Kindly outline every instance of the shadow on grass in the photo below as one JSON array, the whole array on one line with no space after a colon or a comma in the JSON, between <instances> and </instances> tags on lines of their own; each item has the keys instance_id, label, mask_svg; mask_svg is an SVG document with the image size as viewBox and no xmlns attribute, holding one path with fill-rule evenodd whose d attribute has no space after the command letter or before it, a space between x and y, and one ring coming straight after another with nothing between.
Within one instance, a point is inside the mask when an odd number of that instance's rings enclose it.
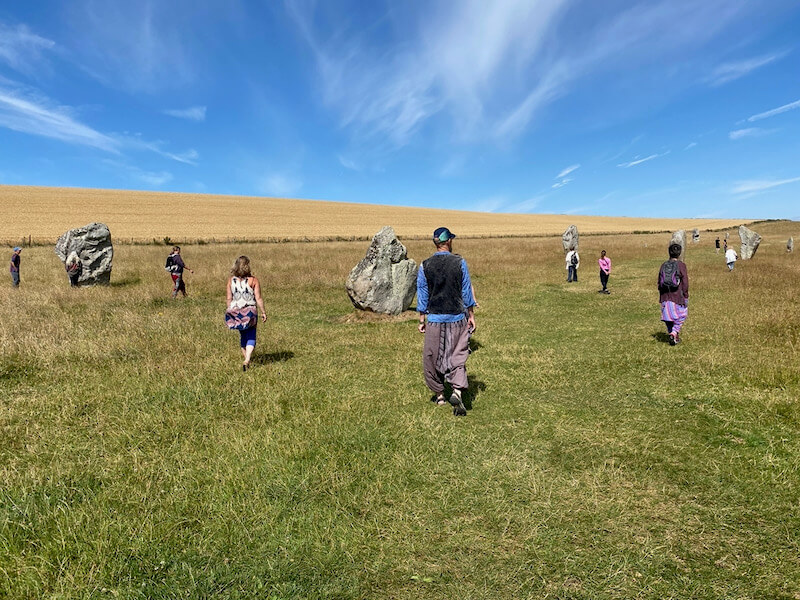
<instances>
[{"instance_id":1,"label":"shadow on grass","mask_svg":"<svg viewBox=\"0 0 800 600\"><path fill-rule=\"evenodd\" d=\"M279 351L266 354L256 354L252 357L251 362L257 364L262 365L288 361L294 357L294 352L285 350L283 351Z\"/></svg>"},{"instance_id":2,"label":"shadow on grass","mask_svg":"<svg viewBox=\"0 0 800 600\"><path fill-rule=\"evenodd\" d=\"M469 349L471 353L476 351L483 347L483 344L473 338L469 338Z\"/></svg>"},{"instance_id":3,"label":"shadow on grass","mask_svg":"<svg viewBox=\"0 0 800 600\"><path fill-rule=\"evenodd\" d=\"M141 283L141 277L137 276L128 276L118 280L112 281L109 285L114 288L125 287L133 286Z\"/></svg>"},{"instance_id":4,"label":"shadow on grass","mask_svg":"<svg viewBox=\"0 0 800 600\"><path fill-rule=\"evenodd\" d=\"M486 389L486 384L470 375L468 375L468 383L469 387L467 392L464 396L463 400L466 410L472 410L473 404L476 400L479 394Z\"/></svg>"},{"instance_id":5,"label":"shadow on grass","mask_svg":"<svg viewBox=\"0 0 800 600\"><path fill-rule=\"evenodd\" d=\"M668 344L670 340L670 336L666 332L662 331L654 332L651 337L657 341Z\"/></svg>"}]
</instances>

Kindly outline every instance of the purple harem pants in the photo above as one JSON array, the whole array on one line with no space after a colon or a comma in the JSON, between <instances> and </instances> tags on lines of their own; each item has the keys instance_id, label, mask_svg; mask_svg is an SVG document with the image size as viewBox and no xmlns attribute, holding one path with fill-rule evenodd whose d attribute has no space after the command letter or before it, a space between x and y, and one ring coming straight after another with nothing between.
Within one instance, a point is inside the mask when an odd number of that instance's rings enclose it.
<instances>
[{"instance_id":1,"label":"purple harem pants","mask_svg":"<svg viewBox=\"0 0 800 600\"><path fill-rule=\"evenodd\" d=\"M443 393L445 380L455 388L468 389L468 383L465 365L469 354L469 341L468 320L465 318L459 321L451 323L427 323L426 328L423 349L423 370L425 382L431 391L438 394Z\"/></svg>"}]
</instances>

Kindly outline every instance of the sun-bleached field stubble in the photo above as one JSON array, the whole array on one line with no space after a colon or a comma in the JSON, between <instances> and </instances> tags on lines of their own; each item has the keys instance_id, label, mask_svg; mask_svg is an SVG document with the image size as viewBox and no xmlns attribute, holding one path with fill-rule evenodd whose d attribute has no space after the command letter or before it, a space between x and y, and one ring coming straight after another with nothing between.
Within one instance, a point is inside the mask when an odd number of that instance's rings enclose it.
<instances>
[{"instance_id":1,"label":"sun-bleached field stubble","mask_svg":"<svg viewBox=\"0 0 800 600\"><path fill-rule=\"evenodd\" d=\"M369 238L384 225L392 225L400 238L427 237L435 227L445 224L462 237L530 236L561 234L570 224L576 224L581 233L655 231L698 228L702 230L734 226L747 221L726 219L655 219L566 215L500 214L291 199L194 194L16 186L0 186L0 203L6 216L0 222L0 242L15 243L30 236L34 242L52 242L66 230L93 222L102 222L108 225L115 240L146 242L167 237L179 242L201 240L260 240L305 239L320 240Z\"/></svg>"}]
</instances>

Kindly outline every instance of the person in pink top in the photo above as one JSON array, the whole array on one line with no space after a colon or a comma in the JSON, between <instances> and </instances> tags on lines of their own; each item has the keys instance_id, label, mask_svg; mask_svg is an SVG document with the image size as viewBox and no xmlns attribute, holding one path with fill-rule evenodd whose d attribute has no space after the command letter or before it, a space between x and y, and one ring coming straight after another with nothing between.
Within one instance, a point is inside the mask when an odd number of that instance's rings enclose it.
<instances>
[{"instance_id":1,"label":"person in pink top","mask_svg":"<svg viewBox=\"0 0 800 600\"><path fill-rule=\"evenodd\" d=\"M600 258L598 262L600 269L600 278L602 289L597 292L599 293L610 294L610 292L607 288L608 280L611 269L611 259L606 256L606 251L602 249Z\"/></svg>"}]
</instances>

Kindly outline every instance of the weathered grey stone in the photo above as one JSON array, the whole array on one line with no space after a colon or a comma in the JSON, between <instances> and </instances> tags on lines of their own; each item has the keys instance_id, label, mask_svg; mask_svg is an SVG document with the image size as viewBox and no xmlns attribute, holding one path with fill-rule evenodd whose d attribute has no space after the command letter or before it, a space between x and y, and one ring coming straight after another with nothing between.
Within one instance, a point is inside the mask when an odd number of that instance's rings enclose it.
<instances>
[{"instance_id":1,"label":"weathered grey stone","mask_svg":"<svg viewBox=\"0 0 800 600\"><path fill-rule=\"evenodd\" d=\"M725 235L725 240L727 241L729 238L730 232L726 232Z\"/></svg>"},{"instance_id":2,"label":"weathered grey stone","mask_svg":"<svg viewBox=\"0 0 800 600\"><path fill-rule=\"evenodd\" d=\"M411 259L407 259L407 249L397 238L392 227L383 227L373 238L365 257L351 271L346 282L347 293L356 308L380 313L396 315L409 308L416 292L417 264Z\"/></svg>"},{"instance_id":3,"label":"weathered grey stone","mask_svg":"<svg viewBox=\"0 0 800 600\"><path fill-rule=\"evenodd\" d=\"M739 228L739 236L741 241L740 258L744 260L748 260L754 256L762 239L759 234L749 229L742 224Z\"/></svg>"},{"instance_id":4,"label":"weathered grey stone","mask_svg":"<svg viewBox=\"0 0 800 600\"><path fill-rule=\"evenodd\" d=\"M675 244L679 244L681 248L681 254L679 258L683 259L684 254L686 246L686 236L684 230L679 230L673 233L670 241L670 245Z\"/></svg>"},{"instance_id":5,"label":"weathered grey stone","mask_svg":"<svg viewBox=\"0 0 800 600\"><path fill-rule=\"evenodd\" d=\"M794 247L793 237L790 237L787 242L787 252L793 252L793 245Z\"/></svg>"},{"instance_id":6,"label":"weathered grey stone","mask_svg":"<svg viewBox=\"0 0 800 600\"><path fill-rule=\"evenodd\" d=\"M72 229L64 233L58 240L55 246L56 254L64 263L72 252L76 252L81 262L81 274L77 283L84 286L101 284L109 285L112 267L113 251L110 232L107 226L101 223L92 223L83 227Z\"/></svg>"},{"instance_id":7,"label":"weathered grey stone","mask_svg":"<svg viewBox=\"0 0 800 600\"><path fill-rule=\"evenodd\" d=\"M570 225L562 235L562 243L565 254L572 250L578 251L579 247L579 233L576 225Z\"/></svg>"},{"instance_id":8,"label":"weathered grey stone","mask_svg":"<svg viewBox=\"0 0 800 600\"><path fill-rule=\"evenodd\" d=\"M695 228L692 233L692 242L695 243L699 243L700 239L700 233L699 229Z\"/></svg>"}]
</instances>

